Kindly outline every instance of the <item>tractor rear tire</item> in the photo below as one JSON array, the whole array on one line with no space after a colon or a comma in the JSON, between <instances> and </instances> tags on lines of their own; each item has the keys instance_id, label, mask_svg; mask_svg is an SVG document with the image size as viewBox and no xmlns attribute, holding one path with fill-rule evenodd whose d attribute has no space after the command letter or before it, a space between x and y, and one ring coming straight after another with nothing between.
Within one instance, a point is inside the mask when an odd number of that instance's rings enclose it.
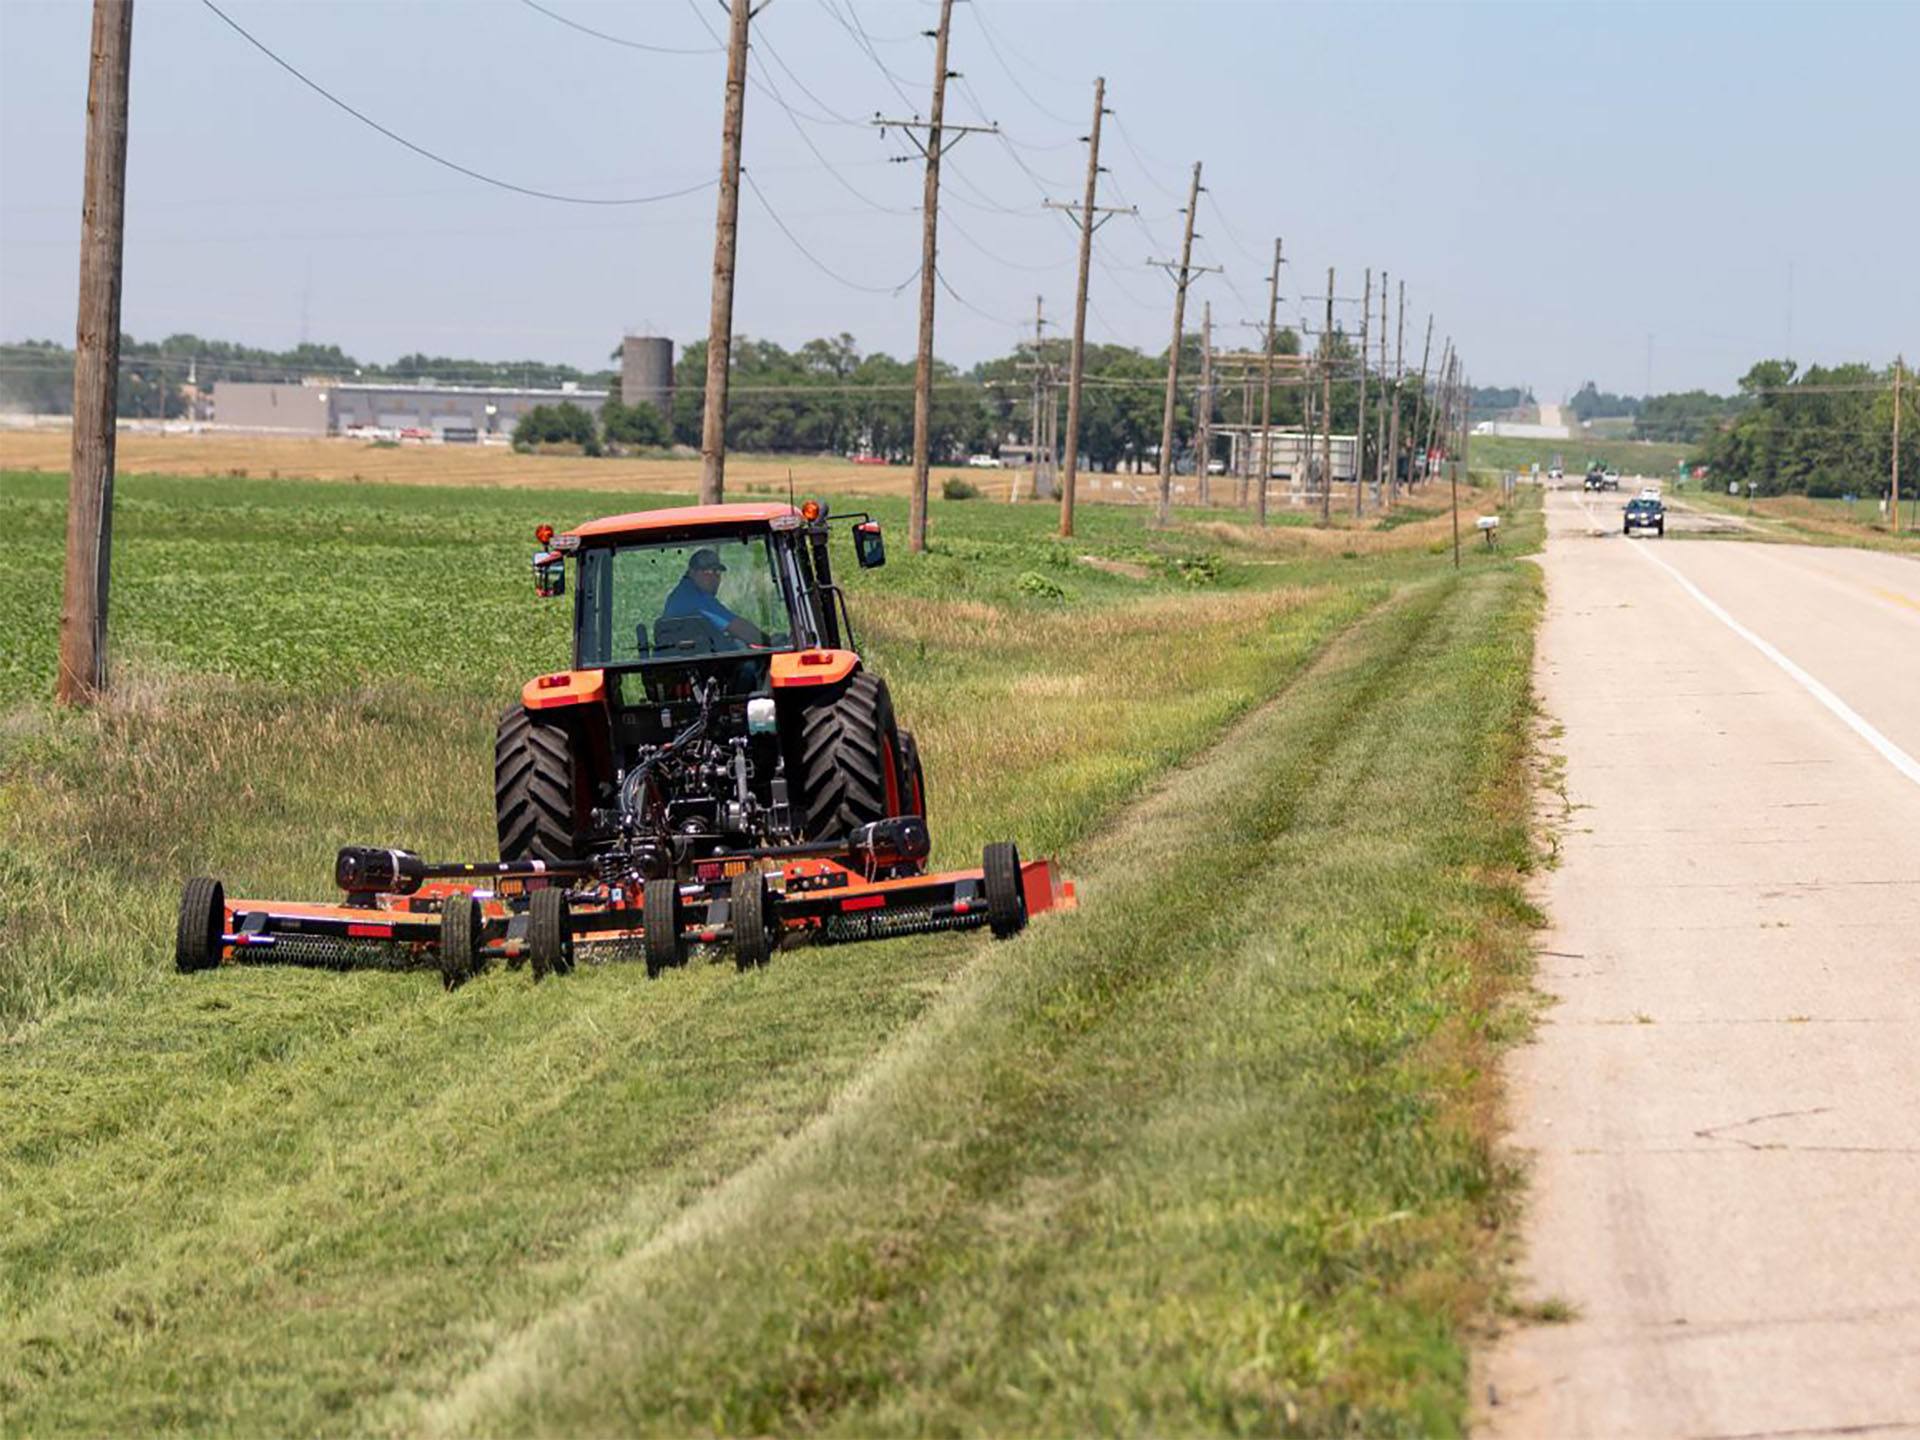
<instances>
[{"instance_id":1,"label":"tractor rear tire","mask_svg":"<svg viewBox=\"0 0 1920 1440\"><path fill-rule=\"evenodd\" d=\"M989 928L996 939L1009 939L1024 929L1029 918L1022 883L1020 858L1015 842L993 842L985 847L983 861Z\"/></svg>"},{"instance_id":2,"label":"tractor rear tire","mask_svg":"<svg viewBox=\"0 0 1920 1440\"><path fill-rule=\"evenodd\" d=\"M191 973L216 967L220 962L221 942L225 919L223 887L219 881L204 876L187 880L183 888L176 935L176 968L181 973Z\"/></svg>"},{"instance_id":3,"label":"tractor rear tire","mask_svg":"<svg viewBox=\"0 0 1920 1440\"><path fill-rule=\"evenodd\" d=\"M683 937L685 911L677 881L671 877L646 881L643 898L643 951L649 976L656 976L663 970L683 965L687 956Z\"/></svg>"},{"instance_id":4,"label":"tractor rear tire","mask_svg":"<svg viewBox=\"0 0 1920 1440\"><path fill-rule=\"evenodd\" d=\"M496 822L501 859L509 861L536 860L560 862L582 858L582 840L588 823L583 794L579 737L574 726L565 720L542 716L517 705L503 713L497 729L495 753Z\"/></svg>"},{"instance_id":5,"label":"tractor rear tire","mask_svg":"<svg viewBox=\"0 0 1920 1440\"><path fill-rule=\"evenodd\" d=\"M737 969L743 972L764 967L769 961L773 946L773 924L772 903L764 874L755 869L733 877L730 890L729 919L733 934L733 949Z\"/></svg>"},{"instance_id":6,"label":"tractor rear tire","mask_svg":"<svg viewBox=\"0 0 1920 1440\"><path fill-rule=\"evenodd\" d=\"M899 750L902 761L902 802L906 813L920 816L923 820L927 815L926 788L922 763L915 739L911 732L902 730L899 736Z\"/></svg>"},{"instance_id":7,"label":"tractor rear tire","mask_svg":"<svg viewBox=\"0 0 1920 1440\"><path fill-rule=\"evenodd\" d=\"M904 813L899 734L885 681L858 669L831 698L823 697L800 712L797 756L804 838L814 840L840 838L862 825Z\"/></svg>"},{"instance_id":8,"label":"tractor rear tire","mask_svg":"<svg viewBox=\"0 0 1920 1440\"><path fill-rule=\"evenodd\" d=\"M528 949L534 980L539 981L550 973L565 974L573 968L574 950L569 903L565 891L557 888L544 888L533 893L529 908Z\"/></svg>"},{"instance_id":9,"label":"tractor rear tire","mask_svg":"<svg viewBox=\"0 0 1920 1440\"><path fill-rule=\"evenodd\" d=\"M449 991L455 990L477 974L480 966L479 948L482 919L480 903L469 893L448 896L444 902L437 959L443 986Z\"/></svg>"}]
</instances>

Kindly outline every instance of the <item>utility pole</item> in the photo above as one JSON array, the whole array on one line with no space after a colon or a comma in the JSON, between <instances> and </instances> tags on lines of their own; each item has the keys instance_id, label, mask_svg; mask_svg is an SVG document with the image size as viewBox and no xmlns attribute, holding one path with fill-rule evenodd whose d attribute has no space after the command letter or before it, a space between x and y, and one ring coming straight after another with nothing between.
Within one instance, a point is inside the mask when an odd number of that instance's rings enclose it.
<instances>
[{"instance_id":1,"label":"utility pole","mask_svg":"<svg viewBox=\"0 0 1920 1440\"><path fill-rule=\"evenodd\" d=\"M1428 379L1433 316L1430 312L1424 343L1419 387L1416 393L1416 408L1410 426L1410 441L1415 444L1420 444L1425 433L1421 423L1424 419L1427 406L1426 388ZM1422 456L1424 470L1425 453L1423 449ZM1412 484L1411 467L1409 479Z\"/></svg>"},{"instance_id":2,"label":"utility pole","mask_svg":"<svg viewBox=\"0 0 1920 1440\"><path fill-rule=\"evenodd\" d=\"M1461 563L1459 513L1459 479L1461 459L1451 454L1449 467L1452 509L1452 536L1454 569L1458 570ZM1457 389L1457 384L1449 384L1449 403L1453 404L1453 397ZM1457 372L1457 359L1454 366Z\"/></svg>"},{"instance_id":3,"label":"utility pole","mask_svg":"<svg viewBox=\"0 0 1920 1440\"><path fill-rule=\"evenodd\" d=\"M1175 289L1172 342L1169 353L1160 447L1156 524L1163 527L1170 523L1174 430L1179 370L1183 339L1184 305L1192 274L1197 273L1190 261L1203 164L1197 160L1194 165ZM1168 269L1172 270L1171 262L1150 262ZM1201 266L1198 273L1220 268Z\"/></svg>"},{"instance_id":4,"label":"utility pole","mask_svg":"<svg viewBox=\"0 0 1920 1440\"><path fill-rule=\"evenodd\" d=\"M1388 507L1397 501L1400 451L1400 424L1401 418L1404 360L1405 282L1399 282L1396 307L1397 325L1393 367L1392 410L1389 432Z\"/></svg>"},{"instance_id":5,"label":"utility pole","mask_svg":"<svg viewBox=\"0 0 1920 1440\"><path fill-rule=\"evenodd\" d=\"M1092 124L1088 135L1089 151L1083 202L1078 209L1080 243L1073 338L1069 364L1069 387L1062 490L1060 536L1071 537L1074 532L1074 510L1078 468L1082 385L1084 373L1085 326L1093 234L1109 215L1122 212L1119 208L1096 206L1102 119L1107 112L1104 106L1104 76L1096 78ZM1074 207L1048 200L1045 206L1072 212Z\"/></svg>"},{"instance_id":6,"label":"utility pole","mask_svg":"<svg viewBox=\"0 0 1920 1440\"><path fill-rule=\"evenodd\" d=\"M1264 334L1262 419L1262 439L1256 474L1257 514L1258 524L1264 527L1267 522L1267 495L1271 474L1271 440L1273 364L1277 322L1277 290L1282 258L1282 240L1276 236L1270 283L1269 309Z\"/></svg>"},{"instance_id":7,"label":"utility pole","mask_svg":"<svg viewBox=\"0 0 1920 1440\"><path fill-rule=\"evenodd\" d=\"M1379 333L1379 371L1378 403L1376 407L1376 436L1374 478L1376 503L1386 504L1387 487L1385 478L1387 466L1386 442L1387 438L1386 420L1388 299L1388 273L1383 268L1380 294L1381 306Z\"/></svg>"},{"instance_id":8,"label":"utility pole","mask_svg":"<svg viewBox=\"0 0 1920 1440\"><path fill-rule=\"evenodd\" d=\"M1442 362L1437 373L1434 398L1429 408L1427 428L1427 450L1431 456L1445 436L1441 426L1449 412L1452 365L1452 350L1450 337L1446 337L1443 346Z\"/></svg>"},{"instance_id":9,"label":"utility pole","mask_svg":"<svg viewBox=\"0 0 1920 1440\"><path fill-rule=\"evenodd\" d=\"M1320 346L1322 396L1321 406L1323 461L1321 508L1321 522L1323 527L1331 525L1331 493L1333 478L1333 452L1332 447L1333 413L1331 403L1331 343L1333 335L1333 305L1335 289L1335 269L1330 266L1328 270L1325 315Z\"/></svg>"},{"instance_id":10,"label":"utility pole","mask_svg":"<svg viewBox=\"0 0 1920 1440\"><path fill-rule=\"evenodd\" d=\"M107 686L106 643L116 436L132 0L95 0L92 26L75 357L72 439L63 595L56 697L66 705L90 704Z\"/></svg>"},{"instance_id":11,"label":"utility pole","mask_svg":"<svg viewBox=\"0 0 1920 1440\"><path fill-rule=\"evenodd\" d=\"M1365 479L1365 433L1367 402L1367 388L1368 346L1372 291L1371 281L1372 273L1369 267L1365 273L1365 279L1358 348L1358 404L1355 432L1354 497L1354 515L1356 519L1362 516Z\"/></svg>"},{"instance_id":12,"label":"utility pole","mask_svg":"<svg viewBox=\"0 0 1920 1440\"><path fill-rule=\"evenodd\" d=\"M1032 492L1037 499L1042 495L1040 461L1042 418L1041 412L1043 364L1042 351L1044 340L1043 296L1036 295L1033 367L1034 379L1031 403L1032 407L1030 431L1030 460L1032 472ZM1010 494L1010 498L1017 498L1017 489Z\"/></svg>"},{"instance_id":13,"label":"utility pole","mask_svg":"<svg viewBox=\"0 0 1920 1440\"><path fill-rule=\"evenodd\" d=\"M1894 371L1893 396L1891 478L1891 508L1893 533L1898 534L1900 530L1900 455L1902 382L1904 365L1903 356L1897 356Z\"/></svg>"},{"instance_id":14,"label":"utility pole","mask_svg":"<svg viewBox=\"0 0 1920 1440\"><path fill-rule=\"evenodd\" d=\"M1210 484L1212 395L1211 305L1209 301L1203 304L1202 351L1202 371L1199 392L1199 414L1197 418L1197 488L1199 504L1204 507L1211 504Z\"/></svg>"},{"instance_id":15,"label":"utility pole","mask_svg":"<svg viewBox=\"0 0 1920 1440\"><path fill-rule=\"evenodd\" d=\"M946 125L943 118L946 82L952 75L947 64L952 0L942 0L937 30L924 33L935 39L935 66L929 120L874 118L875 127L902 129L922 151L926 162L923 192L923 252L920 277L919 331L914 404L915 431L912 486L910 497L908 551L921 553L926 547L930 455L931 397L937 268L937 234L940 161L947 147L968 133L997 133L997 126ZM925 129L926 139L921 141L915 131Z\"/></svg>"},{"instance_id":16,"label":"utility pole","mask_svg":"<svg viewBox=\"0 0 1920 1440\"><path fill-rule=\"evenodd\" d=\"M738 228L739 189L751 5L748 0L731 0L729 54L725 97L721 167L719 182L702 432L701 504L718 504L723 500L733 304Z\"/></svg>"}]
</instances>

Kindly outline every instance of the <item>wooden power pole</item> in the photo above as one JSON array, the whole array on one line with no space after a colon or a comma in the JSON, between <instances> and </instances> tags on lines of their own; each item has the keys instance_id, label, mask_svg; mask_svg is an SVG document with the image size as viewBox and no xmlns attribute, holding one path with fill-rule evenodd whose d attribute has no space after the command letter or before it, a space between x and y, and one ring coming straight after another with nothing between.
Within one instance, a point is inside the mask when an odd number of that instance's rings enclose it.
<instances>
[{"instance_id":1,"label":"wooden power pole","mask_svg":"<svg viewBox=\"0 0 1920 1440\"><path fill-rule=\"evenodd\" d=\"M1421 422L1425 419L1427 404L1426 388L1428 380L1433 317L1430 313L1425 335L1419 385L1415 398L1416 407L1409 431L1410 443L1417 445L1422 444L1424 433ZM1421 455L1423 478L1425 471L1426 453L1423 448ZM1410 486L1414 482L1410 466L1409 478Z\"/></svg>"},{"instance_id":2,"label":"wooden power pole","mask_svg":"<svg viewBox=\"0 0 1920 1440\"><path fill-rule=\"evenodd\" d=\"M1083 202L1077 209L1080 241L1073 336L1069 362L1068 402L1062 483L1060 535L1070 538L1074 532L1074 511L1078 469L1082 384L1084 373L1085 328L1092 243L1095 230L1114 209L1104 209L1096 204L1102 119L1107 112L1104 106L1104 76L1096 79L1092 122L1088 138L1089 150ZM1047 207L1074 212L1076 207L1048 200Z\"/></svg>"},{"instance_id":3,"label":"wooden power pole","mask_svg":"<svg viewBox=\"0 0 1920 1440\"><path fill-rule=\"evenodd\" d=\"M1321 511L1322 526L1331 525L1331 492L1333 480L1333 459L1332 436L1334 419L1331 401L1331 374L1335 269L1330 266L1328 272L1324 321L1320 343L1322 448L1323 452Z\"/></svg>"},{"instance_id":4,"label":"wooden power pole","mask_svg":"<svg viewBox=\"0 0 1920 1440\"><path fill-rule=\"evenodd\" d=\"M57 699L67 705L88 704L107 687L106 645L116 433L132 0L95 0L92 27L75 358L71 459Z\"/></svg>"},{"instance_id":5,"label":"wooden power pole","mask_svg":"<svg viewBox=\"0 0 1920 1440\"><path fill-rule=\"evenodd\" d=\"M1282 261L1282 240L1276 236L1270 282L1269 308L1264 334L1262 416L1262 438L1255 479L1257 500L1256 509L1258 524L1264 526L1267 522L1267 494L1271 476L1271 442L1273 369L1277 324L1278 283Z\"/></svg>"},{"instance_id":6,"label":"wooden power pole","mask_svg":"<svg viewBox=\"0 0 1920 1440\"><path fill-rule=\"evenodd\" d=\"M1900 530L1900 458L1902 387L1904 365L1903 356L1897 356L1894 369L1893 396L1891 474L1891 508L1893 533L1898 534Z\"/></svg>"},{"instance_id":7,"label":"wooden power pole","mask_svg":"<svg viewBox=\"0 0 1920 1440\"><path fill-rule=\"evenodd\" d=\"M1365 433L1367 406L1367 388L1368 347L1372 291L1372 273L1369 267L1365 272L1365 283L1359 335L1358 356L1358 400L1355 432L1354 487L1354 517L1359 518L1363 513L1363 500L1365 480Z\"/></svg>"},{"instance_id":8,"label":"wooden power pole","mask_svg":"<svg viewBox=\"0 0 1920 1440\"><path fill-rule=\"evenodd\" d=\"M1180 361L1183 342L1184 304L1192 273L1191 253L1203 164L1195 161L1186 213L1181 254L1175 279L1173 331L1169 354L1160 445L1158 491L1155 519L1159 526L1170 524L1170 512L1175 418ZM1149 262L1172 270L1171 262ZM1198 267L1203 271L1219 267Z\"/></svg>"},{"instance_id":9,"label":"wooden power pole","mask_svg":"<svg viewBox=\"0 0 1920 1440\"><path fill-rule=\"evenodd\" d=\"M1393 366L1392 409L1389 431L1388 508L1397 501L1400 451L1400 432L1404 363L1405 284L1403 279L1398 286L1396 312L1396 335Z\"/></svg>"},{"instance_id":10,"label":"wooden power pole","mask_svg":"<svg viewBox=\"0 0 1920 1440\"><path fill-rule=\"evenodd\" d=\"M1210 476L1211 450L1211 425L1213 405L1212 380L1211 310L1210 301L1203 304L1201 376L1197 422L1196 479L1199 505L1211 505Z\"/></svg>"},{"instance_id":11,"label":"wooden power pole","mask_svg":"<svg viewBox=\"0 0 1920 1440\"><path fill-rule=\"evenodd\" d=\"M931 401L936 288L938 284L937 235L940 161L946 148L968 133L997 133L997 126L950 125L943 120L946 82L953 74L947 64L952 0L942 0L937 30L924 32L935 40L935 66L929 120L874 117L875 127L901 129L921 150L925 160L923 196L923 245L914 405L914 449L909 518L908 549L917 553L926 549L930 457ZM924 142L915 132L927 131Z\"/></svg>"},{"instance_id":12,"label":"wooden power pole","mask_svg":"<svg viewBox=\"0 0 1920 1440\"><path fill-rule=\"evenodd\" d=\"M739 191L751 0L731 0L729 51L723 125L723 144L719 182L702 432L702 464L699 496L703 505L723 502L734 286L738 227Z\"/></svg>"},{"instance_id":13,"label":"wooden power pole","mask_svg":"<svg viewBox=\"0 0 1920 1440\"><path fill-rule=\"evenodd\" d=\"M1035 498L1042 496L1041 465L1042 405L1044 363L1043 359L1044 327L1043 297L1036 294L1034 345L1032 360L1033 376L1030 425L1030 460L1032 492ZM1009 501L1019 499L1017 472L1009 493Z\"/></svg>"},{"instance_id":14,"label":"wooden power pole","mask_svg":"<svg viewBox=\"0 0 1920 1440\"><path fill-rule=\"evenodd\" d=\"M1388 319L1388 273L1383 268L1380 295L1381 305L1378 348L1380 377L1377 391L1374 482L1377 503L1384 505L1387 499L1386 471L1387 465L1387 341Z\"/></svg>"}]
</instances>

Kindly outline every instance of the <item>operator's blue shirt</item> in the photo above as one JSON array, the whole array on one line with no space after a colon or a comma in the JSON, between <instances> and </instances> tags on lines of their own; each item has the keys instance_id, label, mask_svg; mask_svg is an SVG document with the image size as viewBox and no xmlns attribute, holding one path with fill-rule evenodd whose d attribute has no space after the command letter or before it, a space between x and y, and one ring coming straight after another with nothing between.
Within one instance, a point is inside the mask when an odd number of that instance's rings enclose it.
<instances>
[{"instance_id":1,"label":"operator's blue shirt","mask_svg":"<svg viewBox=\"0 0 1920 1440\"><path fill-rule=\"evenodd\" d=\"M723 633L736 616L716 595L710 595L699 588L689 575L684 575L666 600L661 618L669 618L698 616Z\"/></svg>"}]
</instances>

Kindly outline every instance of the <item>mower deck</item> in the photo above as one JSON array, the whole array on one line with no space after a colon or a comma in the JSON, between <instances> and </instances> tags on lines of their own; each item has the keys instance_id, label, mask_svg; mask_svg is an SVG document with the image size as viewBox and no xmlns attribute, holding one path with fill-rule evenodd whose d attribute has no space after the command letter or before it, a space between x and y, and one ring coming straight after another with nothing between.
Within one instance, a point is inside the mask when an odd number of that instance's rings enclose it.
<instances>
[{"instance_id":1,"label":"mower deck","mask_svg":"<svg viewBox=\"0 0 1920 1440\"><path fill-rule=\"evenodd\" d=\"M877 876L844 857L773 858L754 854L723 855L699 863L691 882L653 881L642 887L603 883L582 866L425 864L406 852L343 849L335 870L349 897L340 903L228 899L216 880L189 880L182 899L175 961L183 972L231 964L287 962L339 966L370 950L386 961L434 965L452 989L492 962L531 965L535 978L569 969L578 960L644 958L651 974L685 961L690 946L728 946L741 969L764 965L774 949L801 940L835 944L986 926L1000 939L1019 933L1033 914L1076 907L1074 888L1047 859L1023 863L1011 842L988 846L979 869ZM372 881L385 878L393 888L352 888ZM649 912L661 922L649 936Z\"/></svg>"}]
</instances>

